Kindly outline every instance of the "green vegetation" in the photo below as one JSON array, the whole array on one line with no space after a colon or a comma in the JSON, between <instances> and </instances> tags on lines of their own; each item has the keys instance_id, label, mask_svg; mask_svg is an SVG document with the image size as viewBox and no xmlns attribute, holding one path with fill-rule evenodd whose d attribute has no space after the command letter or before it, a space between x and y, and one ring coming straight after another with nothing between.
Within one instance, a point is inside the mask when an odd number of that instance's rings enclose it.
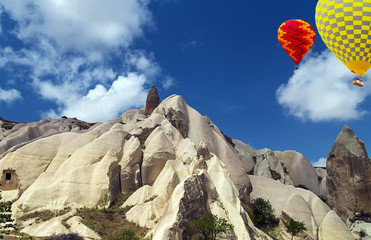
<instances>
[{"instance_id":1,"label":"green vegetation","mask_svg":"<svg viewBox=\"0 0 371 240\"><path fill-rule=\"evenodd\" d=\"M83 237L80 236L76 233L68 233L70 234L65 234L53 235L46 238L44 239L47 240L83 240Z\"/></svg>"},{"instance_id":2,"label":"green vegetation","mask_svg":"<svg viewBox=\"0 0 371 240\"><path fill-rule=\"evenodd\" d=\"M46 221L58 216L64 215L65 214L71 210L71 209L67 207L61 210L54 210L56 211L47 210L37 211L26 214L25 214L17 220L23 221L26 221L30 219L35 219L36 222L42 221Z\"/></svg>"},{"instance_id":3,"label":"green vegetation","mask_svg":"<svg viewBox=\"0 0 371 240\"><path fill-rule=\"evenodd\" d=\"M287 232L292 234L292 235L291 239L299 233L304 231L307 230L304 223L303 222L295 221L294 219L290 219L290 221L288 225L286 226L287 230Z\"/></svg>"},{"instance_id":4,"label":"green vegetation","mask_svg":"<svg viewBox=\"0 0 371 240\"><path fill-rule=\"evenodd\" d=\"M140 227L133 223L126 220L125 214L131 208L120 208L121 205L127 200L130 195L122 194L120 198L116 200L112 204L109 208L100 209L96 208L86 208L78 209L77 213L82 219L83 224L84 224L98 234L104 239L110 240L127 239L137 240L142 239L147 234L148 229Z\"/></svg>"},{"instance_id":5,"label":"green vegetation","mask_svg":"<svg viewBox=\"0 0 371 240\"><path fill-rule=\"evenodd\" d=\"M99 198L98 204L99 208L103 208L103 211L106 211L107 205L109 205L110 201L110 197L108 193L106 193L100 200Z\"/></svg>"},{"instance_id":6,"label":"green vegetation","mask_svg":"<svg viewBox=\"0 0 371 240\"><path fill-rule=\"evenodd\" d=\"M253 213L249 213L250 218L253 222L256 227L261 228L267 228L274 227L278 224L278 220L274 215L274 211L269 200L267 201L262 198L258 198L252 201L252 203Z\"/></svg>"},{"instance_id":7,"label":"green vegetation","mask_svg":"<svg viewBox=\"0 0 371 240\"><path fill-rule=\"evenodd\" d=\"M187 228L194 232L198 233L199 240L215 240L218 235L222 233L227 233L233 230L233 225L229 224L227 220L219 218L215 215L209 212L204 212L206 213L202 216L198 218L189 221L186 225Z\"/></svg>"},{"instance_id":8,"label":"green vegetation","mask_svg":"<svg viewBox=\"0 0 371 240\"><path fill-rule=\"evenodd\" d=\"M112 240L139 240L139 238L135 236L136 234L134 230L132 229L122 228L124 229L122 229L120 234L109 239Z\"/></svg>"},{"instance_id":9,"label":"green vegetation","mask_svg":"<svg viewBox=\"0 0 371 240\"><path fill-rule=\"evenodd\" d=\"M8 235L11 233L10 229L15 229L15 225L14 227L13 222L14 221L11 217L11 209L12 203L11 201L7 201L5 202L0 202L0 220L1 226L0 224L1 233L0 238L4 238L3 234ZM0 197L0 201L2 199L1 195Z\"/></svg>"}]
</instances>

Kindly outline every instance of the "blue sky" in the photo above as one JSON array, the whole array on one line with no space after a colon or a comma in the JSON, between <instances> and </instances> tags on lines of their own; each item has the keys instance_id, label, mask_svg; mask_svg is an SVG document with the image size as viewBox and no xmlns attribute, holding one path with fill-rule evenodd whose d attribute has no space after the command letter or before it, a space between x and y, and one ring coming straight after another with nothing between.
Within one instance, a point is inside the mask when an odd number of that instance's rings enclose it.
<instances>
[{"instance_id":1,"label":"blue sky","mask_svg":"<svg viewBox=\"0 0 371 240\"><path fill-rule=\"evenodd\" d=\"M367 149L371 148L370 103L371 88L368 83L369 73L365 77L365 88L359 88L351 85L352 75L340 61L329 52L317 32L314 16L316 1L268 1L264 2L235 0L221 1L201 0L78 0L28 0L0 1L0 116L8 120L27 122L38 121L43 118L57 118L64 115L92 122L113 119L128 109L144 107L147 90L153 85L157 86L161 100L172 94L182 95L186 102L202 114L207 115L225 133L233 138L239 139L256 149L267 147L273 150L295 150L302 153L313 163L327 156L336 137L344 125L348 124L365 143ZM283 21L300 18L313 25L317 34L315 44L295 72L292 60L281 47L277 39L277 30Z\"/></svg>"}]
</instances>

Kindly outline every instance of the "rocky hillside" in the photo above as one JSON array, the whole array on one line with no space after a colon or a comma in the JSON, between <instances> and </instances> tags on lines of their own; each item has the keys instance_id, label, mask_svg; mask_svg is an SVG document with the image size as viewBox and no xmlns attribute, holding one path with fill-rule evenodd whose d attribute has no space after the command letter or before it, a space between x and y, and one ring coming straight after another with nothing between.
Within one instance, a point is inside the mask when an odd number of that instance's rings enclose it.
<instances>
[{"instance_id":1,"label":"rocky hillside","mask_svg":"<svg viewBox=\"0 0 371 240\"><path fill-rule=\"evenodd\" d=\"M147 239L191 239L194 233L187 229L186 222L206 212L210 212L226 220L235 227L224 239L271 239L267 234L254 226L248 214L251 209L251 201L260 197L270 201L274 209L274 213L280 220L279 236L284 239L290 239L290 235L285 231L284 223L291 219L304 222L307 229L303 235L307 239L353 239L351 233L339 216L318 197L326 192L324 181L326 174L316 170L304 156L294 151L278 152L267 149L255 150L242 142L228 138L208 117L202 115L188 105L180 95L173 95L160 102L156 90L152 89L147 100L147 108L128 110L119 118L103 123L91 124L68 118L41 121L37 123L19 123L9 124L0 119L1 134L0 143L0 169L2 173L2 200L14 200L12 213L23 232L35 236L48 236L52 234L75 232L87 238L99 238L99 234L93 231L83 224L77 213L82 208L102 207L102 199L107 199L106 206L114 203L123 193L131 196L122 204L121 209L129 209L125 214L126 219L148 230ZM43 211L59 212L54 217L41 222L36 214Z\"/></svg>"}]
</instances>

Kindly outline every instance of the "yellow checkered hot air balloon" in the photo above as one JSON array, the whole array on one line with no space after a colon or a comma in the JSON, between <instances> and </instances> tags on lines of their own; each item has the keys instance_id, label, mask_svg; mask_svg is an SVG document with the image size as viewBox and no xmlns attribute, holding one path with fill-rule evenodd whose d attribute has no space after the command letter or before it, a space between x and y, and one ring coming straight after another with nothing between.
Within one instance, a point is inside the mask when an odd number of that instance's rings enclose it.
<instances>
[{"instance_id":1,"label":"yellow checkered hot air balloon","mask_svg":"<svg viewBox=\"0 0 371 240\"><path fill-rule=\"evenodd\" d=\"M352 72L363 77L371 66L371 0L319 0L317 4L315 16L317 29L323 40L327 46L346 66ZM356 79L352 82L360 87L364 85Z\"/></svg>"}]
</instances>

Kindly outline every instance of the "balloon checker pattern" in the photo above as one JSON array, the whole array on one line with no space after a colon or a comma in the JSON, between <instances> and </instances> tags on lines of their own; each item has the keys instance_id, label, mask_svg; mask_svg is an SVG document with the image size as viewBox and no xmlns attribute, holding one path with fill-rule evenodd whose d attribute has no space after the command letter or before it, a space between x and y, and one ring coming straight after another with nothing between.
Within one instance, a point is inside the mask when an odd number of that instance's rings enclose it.
<instances>
[{"instance_id":1,"label":"balloon checker pattern","mask_svg":"<svg viewBox=\"0 0 371 240\"><path fill-rule=\"evenodd\" d=\"M292 19L294 20L289 20L285 22L279 27L277 35L278 35L278 39L280 43L283 48L297 65L299 63L307 53L314 43L315 39L315 32L312 26L306 22L302 20L298 19Z\"/></svg>"},{"instance_id":2,"label":"balloon checker pattern","mask_svg":"<svg viewBox=\"0 0 371 240\"><path fill-rule=\"evenodd\" d=\"M371 66L371 11L371 0L319 0L316 7L315 19L318 31L322 39L329 49L347 66L349 70L363 77Z\"/></svg>"}]
</instances>

